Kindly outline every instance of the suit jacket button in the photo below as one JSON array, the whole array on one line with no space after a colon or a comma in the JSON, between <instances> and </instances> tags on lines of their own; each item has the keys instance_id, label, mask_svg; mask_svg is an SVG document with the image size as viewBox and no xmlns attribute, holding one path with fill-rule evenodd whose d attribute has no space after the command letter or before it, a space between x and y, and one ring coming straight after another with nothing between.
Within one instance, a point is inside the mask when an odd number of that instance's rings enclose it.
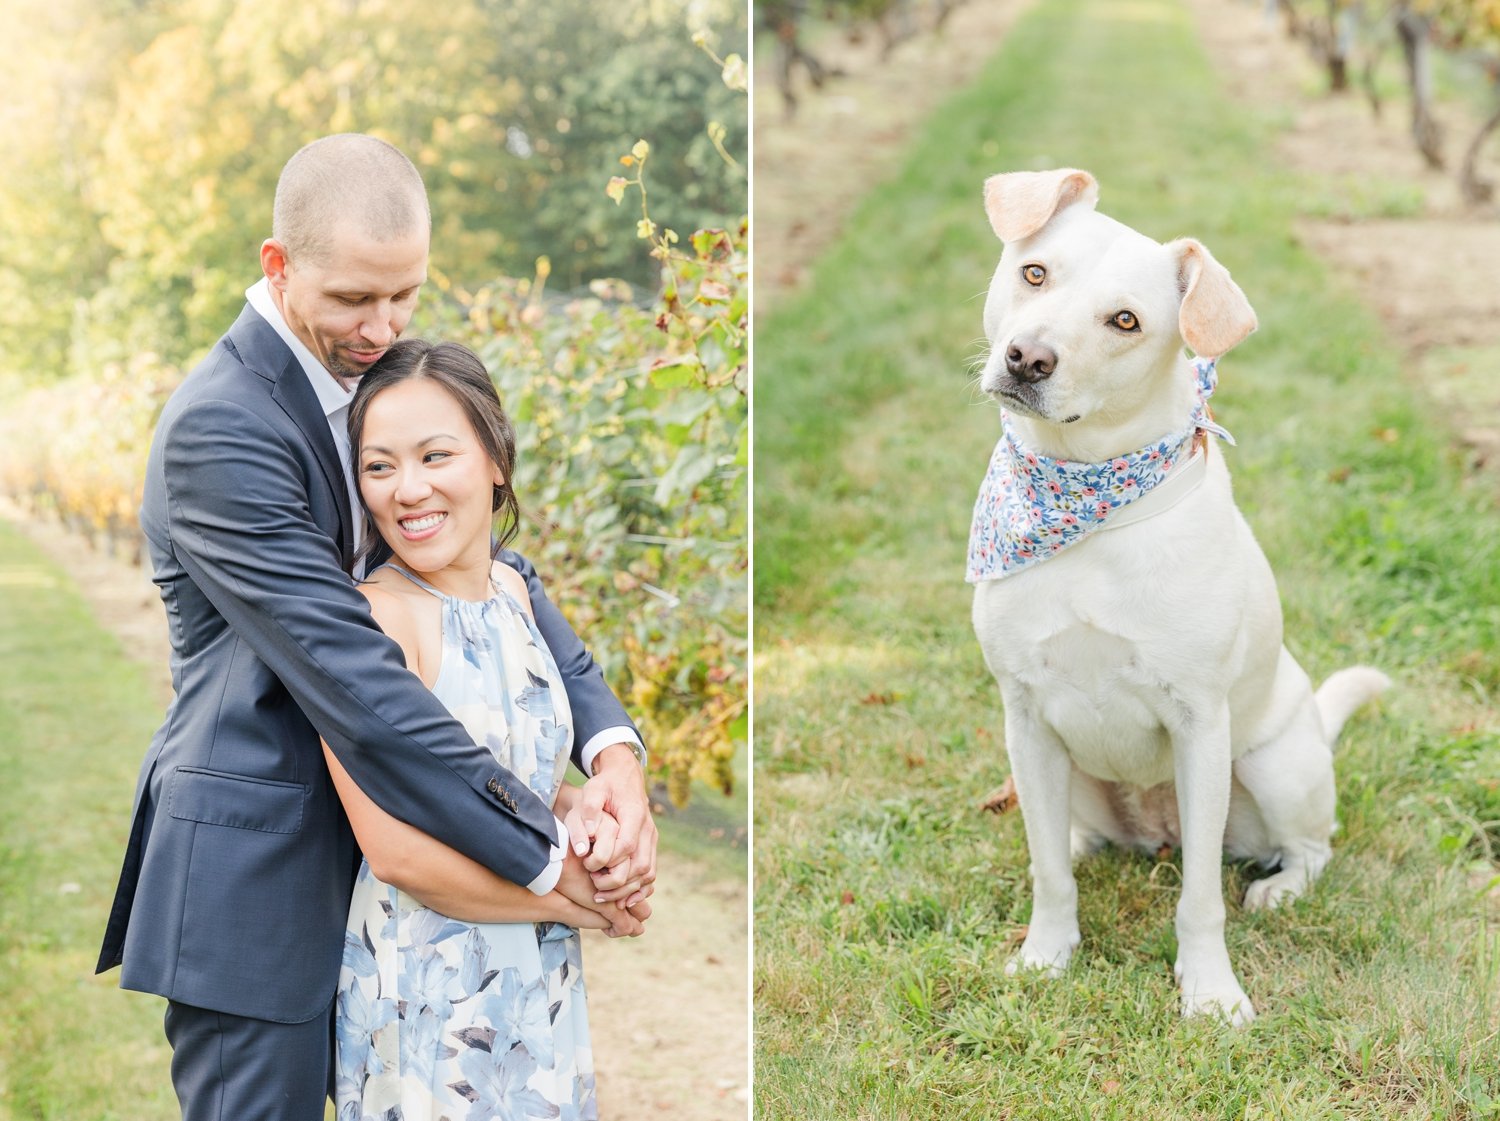
<instances>
[{"instance_id":1,"label":"suit jacket button","mask_svg":"<svg viewBox=\"0 0 1500 1121\"><path fill-rule=\"evenodd\" d=\"M491 778L486 785L486 789L493 795L499 795L500 791L500 786L499 781L495 778Z\"/></svg>"}]
</instances>

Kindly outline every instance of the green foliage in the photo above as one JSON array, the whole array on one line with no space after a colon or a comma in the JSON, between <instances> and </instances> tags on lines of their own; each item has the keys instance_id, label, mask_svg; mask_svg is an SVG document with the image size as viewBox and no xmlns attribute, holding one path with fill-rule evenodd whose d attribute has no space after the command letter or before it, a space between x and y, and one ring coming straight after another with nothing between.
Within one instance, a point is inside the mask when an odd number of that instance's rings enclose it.
<instances>
[{"instance_id":1,"label":"green foliage","mask_svg":"<svg viewBox=\"0 0 1500 1121\"><path fill-rule=\"evenodd\" d=\"M518 426L517 491L533 514L518 545L546 574L552 594L595 651L612 685L642 726L654 762L675 801L685 802L694 778L727 792L734 782L729 762L746 740L747 674L747 231L743 220L735 228L698 230L682 253L653 242L666 277L659 302L638 307L624 281L602 281L584 298L546 298L546 261L535 281L497 280L474 293L455 289L431 317L430 336L461 339L484 357ZM141 497L146 449L161 404L182 375L150 354L92 376L31 389L0 417L0 488L102 542L136 552L135 512Z\"/></svg>"},{"instance_id":2,"label":"green foliage","mask_svg":"<svg viewBox=\"0 0 1500 1121\"><path fill-rule=\"evenodd\" d=\"M544 252L568 288L607 274L650 286L656 278L598 190L599 175L634 137L644 135L673 158L656 172L660 216L687 230L745 212L745 181L717 155L706 125L721 122L729 150L743 154L748 140L743 103L703 62L689 36L689 20L706 21L733 46L746 40L744 8L724 0L689 5L685 0L600 6L580 0L462 0L439 6L363 0L354 19L345 5L284 0L163 0L142 6L110 0L63 0L63 8L22 0L17 15L24 95L0 120L0 205L0 320L9 342L0 371L35 381L96 370L147 349L186 364L228 323L256 272L257 247L268 234L273 186L282 164L301 144L331 131L367 131L392 141L413 157L427 182L434 216L433 261L446 274L466 283L499 273L524 275Z\"/></svg>"},{"instance_id":3,"label":"green foliage","mask_svg":"<svg viewBox=\"0 0 1500 1121\"><path fill-rule=\"evenodd\" d=\"M744 99L707 69L676 14L667 28L645 11L625 11L583 0L537 0L533 3L490 5L491 35L507 48L496 69L523 94L506 115L507 159L495 184L506 210L528 218L507 231L512 245L500 264L510 273L522 272L538 255L549 255L557 282L570 289L600 275L620 276L650 286L656 278L599 193L599 176L636 137L645 136L659 152L672 154L654 169L658 218L685 230L722 223L725 215L745 212L745 179L719 157L706 132L710 121L725 125L729 150L743 154L748 141ZM725 38L743 49L745 13L741 5ZM516 153L526 148L535 154L523 159Z\"/></svg>"},{"instance_id":4,"label":"green foliage","mask_svg":"<svg viewBox=\"0 0 1500 1121\"><path fill-rule=\"evenodd\" d=\"M1430 17L1436 22L1445 38L1455 43L1493 48L1500 45L1500 3L1495 0L1409 0L1412 8Z\"/></svg>"},{"instance_id":5,"label":"green foliage","mask_svg":"<svg viewBox=\"0 0 1500 1121\"><path fill-rule=\"evenodd\" d=\"M676 233L660 229L651 235L654 255L664 273L662 299L652 308L637 308L623 282L597 282L588 297L559 300L545 298L546 261L534 281L497 281L474 293L460 291L436 334L463 338L483 356L518 427L518 494L539 516L518 544L546 573L576 629L592 640L611 683L639 721L674 801L685 803L693 778L727 791L734 781L729 763L746 738L748 536L747 277L746 224L698 231L688 239L690 250L671 249ZM646 162L648 146L641 141L627 159L639 170Z\"/></svg>"},{"instance_id":6,"label":"green foliage","mask_svg":"<svg viewBox=\"0 0 1500 1121\"><path fill-rule=\"evenodd\" d=\"M15 396L0 416L0 491L20 500L34 512L52 514L92 541L138 556L140 552L136 519L142 495L146 452L161 406L181 378L181 371L163 364L155 354L144 353L123 364L110 364L97 376L76 376L61 382L33 387Z\"/></svg>"}]
</instances>

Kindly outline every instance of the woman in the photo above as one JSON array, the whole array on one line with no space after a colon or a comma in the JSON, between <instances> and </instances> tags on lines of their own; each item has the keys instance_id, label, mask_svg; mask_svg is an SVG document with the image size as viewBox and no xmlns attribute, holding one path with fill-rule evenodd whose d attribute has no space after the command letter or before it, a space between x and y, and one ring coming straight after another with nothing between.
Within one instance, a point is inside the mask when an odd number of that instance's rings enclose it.
<instances>
[{"instance_id":1,"label":"woman","mask_svg":"<svg viewBox=\"0 0 1500 1121\"><path fill-rule=\"evenodd\" d=\"M539 897L384 813L353 784L330 751L324 754L365 857L352 898L338 998L338 1117L352 1121L369 1116L414 1121L597 1117L577 928L591 927L617 934L639 934L650 904L601 900L590 910L555 891ZM561 782L568 760L570 710L554 663L531 618L525 581L495 557L492 535L498 515L501 545L514 533L518 506L511 484L514 435L483 363L462 345L403 339L365 376L350 406L350 435L372 547L377 532L395 555L362 586L376 621L403 648L408 666L499 761L566 818L578 793ZM562 873L580 885L588 874L570 851Z\"/></svg>"}]
</instances>

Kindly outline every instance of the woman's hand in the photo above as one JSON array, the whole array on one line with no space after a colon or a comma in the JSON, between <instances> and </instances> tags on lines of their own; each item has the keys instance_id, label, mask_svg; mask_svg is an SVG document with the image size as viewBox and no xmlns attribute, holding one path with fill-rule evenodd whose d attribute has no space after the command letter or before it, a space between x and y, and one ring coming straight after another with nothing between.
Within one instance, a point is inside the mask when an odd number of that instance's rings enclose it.
<instances>
[{"instance_id":1,"label":"woman's hand","mask_svg":"<svg viewBox=\"0 0 1500 1121\"><path fill-rule=\"evenodd\" d=\"M610 918L596 910L578 905L555 890L546 897L554 913L548 921L558 922L579 929L611 930L612 922Z\"/></svg>"},{"instance_id":2,"label":"woman's hand","mask_svg":"<svg viewBox=\"0 0 1500 1121\"><path fill-rule=\"evenodd\" d=\"M606 934L611 937L635 937L644 932L644 921L651 913L649 904L642 902L629 909L615 901L599 899L592 877L578 853L570 849L565 855L562 872L555 890L573 904L605 920L607 924Z\"/></svg>"}]
</instances>

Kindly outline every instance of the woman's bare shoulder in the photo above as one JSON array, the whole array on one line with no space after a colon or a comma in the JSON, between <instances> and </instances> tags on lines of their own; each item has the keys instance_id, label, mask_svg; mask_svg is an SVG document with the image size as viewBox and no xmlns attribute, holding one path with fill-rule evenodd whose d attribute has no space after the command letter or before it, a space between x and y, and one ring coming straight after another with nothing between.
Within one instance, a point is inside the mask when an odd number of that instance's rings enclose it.
<instances>
[{"instance_id":1,"label":"woman's bare shoulder","mask_svg":"<svg viewBox=\"0 0 1500 1121\"><path fill-rule=\"evenodd\" d=\"M406 650L409 664L418 646L424 619L424 611L432 597L395 572L382 567L356 586L369 602L373 617L382 630Z\"/></svg>"},{"instance_id":2,"label":"woman's bare shoulder","mask_svg":"<svg viewBox=\"0 0 1500 1121\"><path fill-rule=\"evenodd\" d=\"M492 579L497 586L507 591L518 601L529 614L531 612L529 591L526 580L519 571L502 561L497 560L492 563Z\"/></svg>"}]
</instances>

